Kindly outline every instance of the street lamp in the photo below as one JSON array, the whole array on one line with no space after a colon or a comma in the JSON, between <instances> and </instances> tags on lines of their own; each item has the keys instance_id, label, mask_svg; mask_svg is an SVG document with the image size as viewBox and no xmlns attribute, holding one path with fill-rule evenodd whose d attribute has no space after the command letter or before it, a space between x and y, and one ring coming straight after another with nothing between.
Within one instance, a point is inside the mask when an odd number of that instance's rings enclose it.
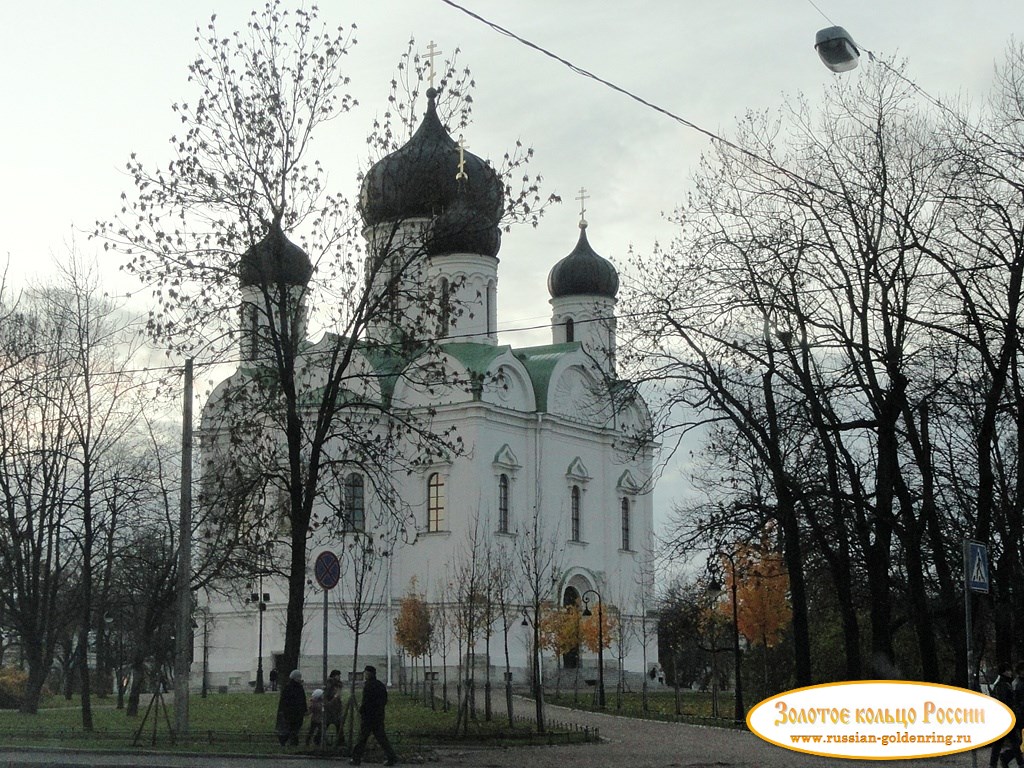
<instances>
[{"instance_id":1,"label":"street lamp","mask_svg":"<svg viewBox=\"0 0 1024 768\"><path fill-rule=\"evenodd\" d=\"M115 683L117 699L116 707L119 711L124 708L124 699L127 685L123 671L124 665L124 614L122 608L118 607L116 620L117 640L117 657L115 673ZM115 623L115 616L108 611L104 615L103 620L107 627L107 638L108 642Z\"/></svg>"},{"instance_id":2,"label":"street lamp","mask_svg":"<svg viewBox=\"0 0 1024 768\"><path fill-rule=\"evenodd\" d=\"M847 31L838 25L820 30L816 34L815 48L824 64L830 71L838 73L849 71L857 67L860 53L857 46Z\"/></svg>"},{"instance_id":3,"label":"street lamp","mask_svg":"<svg viewBox=\"0 0 1024 768\"><path fill-rule=\"evenodd\" d=\"M713 646L711 650L712 656L712 716L716 718L719 717L719 708L717 666L718 641L717 632L713 638ZM712 604L716 602L724 592L721 585L717 580L713 579L706 587L706 593Z\"/></svg>"},{"instance_id":4,"label":"street lamp","mask_svg":"<svg viewBox=\"0 0 1024 768\"><path fill-rule=\"evenodd\" d=\"M258 630L258 660L254 693L261 694L265 692L263 667L263 615L270 600L269 593L262 592L262 574L259 580L260 593L251 593L250 597L246 600L247 604L258 604L259 629Z\"/></svg>"},{"instance_id":5,"label":"street lamp","mask_svg":"<svg viewBox=\"0 0 1024 768\"><path fill-rule=\"evenodd\" d=\"M604 672L603 655L603 601L599 592L594 589L588 589L581 596L585 606L582 615L588 617L592 615L589 606L589 600L588 595L592 594L597 598L598 616L598 683L599 689L598 694L599 706L603 709L606 703L605 698Z\"/></svg>"},{"instance_id":6,"label":"street lamp","mask_svg":"<svg viewBox=\"0 0 1024 768\"><path fill-rule=\"evenodd\" d=\"M532 628L532 641L527 641L530 648L532 660L532 686L534 694L535 705L536 725L538 733L544 733L546 729L544 718L544 691L542 658L540 652L540 632L539 619L540 607L536 602L533 606L534 611L532 620L528 617L527 606L522 606L523 618L520 626Z\"/></svg>"},{"instance_id":7,"label":"street lamp","mask_svg":"<svg viewBox=\"0 0 1024 768\"><path fill-rule=\"evenodd\" d=\"M734 719L738 722L743 722L745 718L745 709L743 699L742 681L741 652L739 637L738 618L737 577L734 553L719 550L717 554L729 560L731 572L731 602L733 641L734 671L735 686L734 693ZM718 600L724 592L723 587L714 579L707 587L708 596L714 602ZM717 654L717 642L713 659L713 664ZM717 713L717 701L715 708Z\"/></svg>"}]
</instances>

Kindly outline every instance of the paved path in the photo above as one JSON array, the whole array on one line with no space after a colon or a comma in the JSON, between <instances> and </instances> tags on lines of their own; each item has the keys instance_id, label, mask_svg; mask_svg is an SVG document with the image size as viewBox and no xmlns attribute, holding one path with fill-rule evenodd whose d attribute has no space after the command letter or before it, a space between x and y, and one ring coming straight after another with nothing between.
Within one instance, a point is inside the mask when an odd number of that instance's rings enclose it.
<instances>
[{"instance_id":1,"label":"paved path","mask_svg":"<svg viewBox=\"0 0 1024 768\"><path fill-rule=\"evenodd\" d=\"M728 766L756 768L799 768L828 765L832 768L878 768L882 766L899 766L903 768L954 766L965 768L972 765L969 753L928 760L872 761L830 759L799 753L773 746L746 731L637 719L549 706L548 718L572 724L599 728L603 743L564 747L527 747L474 753L470 752L444 754L443 764L471 768L521 768L525 763L531 768L590 768L594 766L613 766L617 768L658 768ZM531 715L535 708L532 700L516 699L516 714ZM987 750L978 762L987 767Z\"/></svg>"},{"instance_id":2,"label":"paved path","mask_svg":"<svg viewBox=\"0 0 1024 768\"><path fill-rule=\"evenodd\" d=\"M724 766L747 768L808 768L822 766L833 768L879 768L885 766L904 768L967 768L973 764L970 752L927 760L865 761L830 759L794 752L770 745L748 732L684 724L648 721L548 706L548 715L551 719L600 729L603 743L565 746L488 749L443 749L436 752L438 768L614 768L706 768ZM0 765L9 768L36 768L40 766L59 766L63 768L120 768L124 766L146 766L150 768L314 768L339 765L339 760L288 756L261 758L172 755L141 755L137 753L97 753L38 750L7 750L0 746ZM533 701L516 698L516 712L528 716L533 713ZM978 756L978 765L987 766L987 747Z\"/></svg>"}]
</instances>

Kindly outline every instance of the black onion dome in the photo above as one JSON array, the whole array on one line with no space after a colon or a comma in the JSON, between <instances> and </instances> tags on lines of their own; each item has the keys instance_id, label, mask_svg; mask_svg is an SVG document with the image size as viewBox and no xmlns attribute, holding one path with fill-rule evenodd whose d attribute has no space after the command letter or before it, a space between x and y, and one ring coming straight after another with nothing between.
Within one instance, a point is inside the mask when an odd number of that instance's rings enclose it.
<instances>
[{"instance_id":1,"label":"black onion dome","mask_svg":"<svg viewBox=\"0 0 1024 768\"><path fill-rule=\"evenodd\" d=\"M258 243L247 250L240 260L239 269L240 282L242 287L281 284L305 286L312 276L313 266L307 254L299 247L286 237L278 222L274 222L266 236Z\"/></svg>"},{"instance_id":2,"label":"black onion dome","mask_svg":"<svg viewBox=\"0 0 1024 768\"><path fill-rule=\"evenodd\" d=\"M500 248L501 236L500 229L491 217L472 208L472 179L460 181L455 201L439 216L432 222L427 239L426 251L428 256L432 256L456 253L466 253L496 256Z\"/></svg>"},{"instance_id":3,"label":"black onion dome","mask_svg":"<svg viewBox=\"0 0 1024 768\"><path fill-rule=\"evenodd\" d=\"M360 213L367 226L413 218L430 218L442 214L456 201L458 194L459 153L457 144L449 135L437 116L434 89L427 89L428 105L422 122L409 142L371 167L363 181L360 194ZM466 194L466 207L476 215L490 221L492 226L497 226L504 208L503 186L495 171L480 158L464 150L464 171L470 181Z\"/></svg>"},{"instance_id":4,"label":"black onion dome","mask_svg":"<svg viewBox=\"0 0 1024 768\"><path fill-rule=\"evenodd\" d=\"M617 272L613 265L594 251L588 242L585 223L582 223L578 244L570 254L555 264L548 276L548 289L552 298L557 298L576 295L598 295L614 299L619 286L619 280Z\"/></svg>"}]
</instances>

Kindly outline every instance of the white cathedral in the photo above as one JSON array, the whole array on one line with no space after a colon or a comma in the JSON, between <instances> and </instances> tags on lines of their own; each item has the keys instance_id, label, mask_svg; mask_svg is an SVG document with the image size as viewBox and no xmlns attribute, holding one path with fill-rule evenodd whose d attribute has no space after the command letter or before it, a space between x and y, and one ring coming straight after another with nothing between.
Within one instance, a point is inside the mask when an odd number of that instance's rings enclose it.
<instances>
[{"instance_id":1,"label":"white cathedral","mask_svg":"<svg viewBox=\"0 0 1024 768\"><path fill-rule=\"evenodd\" d=\"M384 575L373 598L380 608L369 631L359 639L359 665L372 662L389 685L397 680L399 664L394 624L402 598L413 588L431 605L447 600L443 587L474 528L479 537L512 551L531 529L555 551L548 602L567 606L588 594L588 606L596 611L595 597L617 616L628 636L618 650L610 644L604 655L606 676L613 681L620 656L625 670L636 675L655 662L654 620L647 617L654 577L648 571L652 534L652 473L655 445L639 440L650 420L641 398L617 396L630 388L616 373L616 296L620 281L613 265L592 250L582 212L578 243L550 269L551 341L547 345L521 348L500 344L497 332L499 220L504 207L503 184L492 168L453 140L436 113L436 92L431 88L423 121L407 144L371 167L363 181L359 205L370 254L383 238L417 244L417 263L404 274L410 296L425 284L458 311L443 311L434 355L455 383L426 387L406 361L388 361L368 354L356 364L366 371L404 371L388 379L390 406L429 413L434 430L453 429L463 450L392 477L407 518L390 537ZM276 668L283 653L287 586L282 578L270 576L234 587L234 597L201 595L191 684L218 690L250 690L259 675ZM313 564L327 550L346 558L346 541L376 527L374 487L355 470L337 476L337 487L324 492L344 503L319 511L321 519L344 509L345 524L310 532L305 624L299 665L308 681L319 680L326 634L328 667L347 671L352 667L353 637L340 617L343 588L322 596ZM219 440L227 393L255 377L261 324L257 286L268 270L302 296L314 270L307 255L277 228L244 255L239 269L244 364L216 388L203 410L200 430L206 459L221 450L245 450ZM518 606L508 641L514 680L528 681L531 633ZM368 338L385 337L416 314L413 307L379 316L365 331ZM587 650L560 660L544 651L545 676L562 663L579 664L593 677L595 654ZM501 627L493 630L490 663L495 681L505 672ZM339 338L328 334L304 348L314 387L317 355ZM482 638L475 641L477 664L487 664ZM384 397L383 384L369 385L363 396ZM446 656L450 667L459 656L451 636ZM530 602L521 591L512 590L519 605ZM435 671L443 654L434 651Z\"/></svg>"}]
</instances>

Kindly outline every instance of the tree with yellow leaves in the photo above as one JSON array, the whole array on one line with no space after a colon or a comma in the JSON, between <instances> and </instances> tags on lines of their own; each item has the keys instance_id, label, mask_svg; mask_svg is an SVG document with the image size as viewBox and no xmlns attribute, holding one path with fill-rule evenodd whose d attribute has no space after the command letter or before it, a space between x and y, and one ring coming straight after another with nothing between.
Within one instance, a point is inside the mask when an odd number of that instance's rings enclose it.
<instances>
[{"instance_id":1,"label":"tree with yellow leaves","mask_svg":"<svg viewBox=\"0 0 1024 768\"><path fill-rule=\"evenodd\" d=\"M738 621L739 631L751 645L760 645L766 648L773 648L783 638L791 617L791 610L788 598L789 581L782 555L770 547L765 536L758 545L738 544L734 557L735 569L729 563L725 564L726 588L731 596L735 577Z\"/></svg>"},{"instance_id":2,"label":"tree with yellow leaves","mask_svg":"<svg viewBox=\"0 0 1024 768\"><path fill-rule=\"evenodd\" d=\"M579 602L560 607L552 603L545 604L540 626L540 633L542 646L552 651L564 663L568 661L575 664L576 674L576 698L578 698L579 650L582 644L582 616ZM561 678L559 674L556 684L556 696L558 696Z\"/></svg>"},{"instance_id":3,"label":"tree with yellow leaves","mask_svg":"<svg viewBox=\"0 0 1024 768\"><path fill-rule=\"evenodd\" d=\"M726 575L726 590L732 600L734 579L738 630L751 646L761 645L765 694L768 695L768 651L782 640L790 623L792 613L788 597L789 583L788 575L782 555L770 545L770 531L764 531L758 544L737 543L731 564L725 557L723 564ZM731 612L731 604L722 603L722 608Z\"/></svg>"},{"instance_id":4,"label":"tree with yellow leaves","mask_svg":"<svg viewBox=\"0 0 1024 768\"><path fill-rule=\"evenodd\" d=\"M396 642L413 659L424 659L429 651L433 633L433 624L429 608L422 595L416 591L416 581L415 576L410 582L409 591L401 600L398 613L394 621Z\"/></svg>"}]
</instances>

